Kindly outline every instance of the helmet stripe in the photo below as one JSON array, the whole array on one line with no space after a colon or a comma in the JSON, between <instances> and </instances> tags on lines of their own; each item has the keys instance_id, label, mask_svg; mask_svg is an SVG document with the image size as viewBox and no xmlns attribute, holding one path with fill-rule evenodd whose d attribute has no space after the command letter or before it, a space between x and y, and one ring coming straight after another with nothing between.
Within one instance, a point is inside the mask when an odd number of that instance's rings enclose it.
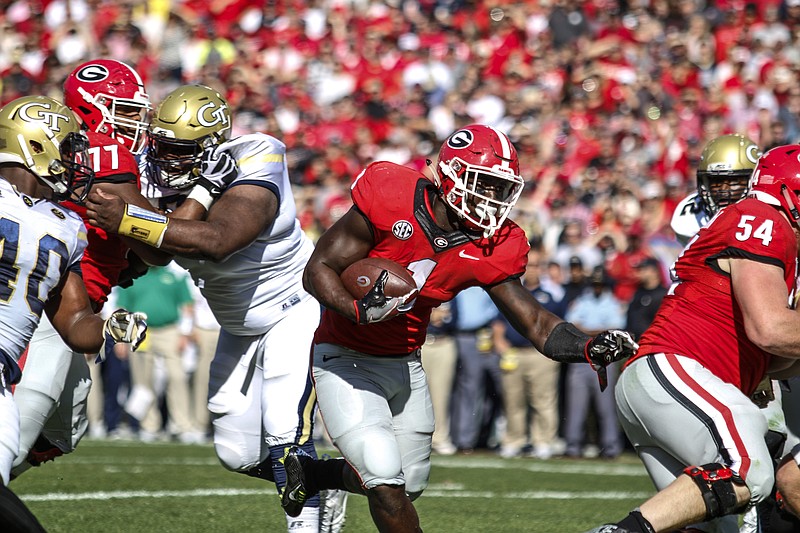
<instances>
[{"instance_id":1,"label":"helmet stripe","mask_svg":"<svg viewBox=\"0 0 800 533\"><path fill-rule=\"evenodd\" d=\"M134 69L128 65L124 63L121 64L134 76L139 86L140 85L143 89L144 85L144 84L142 79L139 73Z\"/></svg>"},{"instance_id":2,"label":"helmet stripe","mask_svg":"<svg viewBox=\"0 0 800 533\"><path fill-rule=\"evenodd\" d=\"M510 141L504 133L497 129L491 126L488 126L491 130L495 132L500 142L502 153L498 154L503 158L502 165L503 167L507 168L510 166L511 154L511 148Z\"/></svg>"}]
</instances>

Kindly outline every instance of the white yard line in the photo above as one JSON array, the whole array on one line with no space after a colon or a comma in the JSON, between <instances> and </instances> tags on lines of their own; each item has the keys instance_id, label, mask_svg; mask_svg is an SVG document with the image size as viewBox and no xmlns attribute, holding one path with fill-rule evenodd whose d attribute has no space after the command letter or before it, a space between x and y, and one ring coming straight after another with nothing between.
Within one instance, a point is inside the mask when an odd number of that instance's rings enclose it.
<instances>
[{"instance_id":1,"label":"white yard line","mask_svg":"<svg viewBox=\"0 0 800 533\"><path fill-rule=\"evenodd\" d=\"M107 491L76 493L18 494L22 500L28 502L40 502L90 500L104 501L112 499L126 499L145 498L149 499L242 496L275 495L274 489L221 489L199 489L184 491ZM556 491L529 491L517 493L504 493L489 491L465 491L454 485L433 485L423 493L425 498L494 498L518 500L552 500L575 499L584 500L588 499L601 500L641 500L653 494L645 492L618 492L600 491L578 492Z\"/></svg>"},{"instance_id":2,"label":"white yard line","mask_svg":"<svg viewBox=\"0 0 800 533\"><path fill-rule=\"evenodd\" d=\"M440 468L522 470L533 472L554 473L561 473L571 475L593 475L643 477L647 475L643 466L634 464L620 464L612 462L570 462L558 460L547 461L521 460L510 460L487 458L446 458L433 456L432 461L433 465ZM134 465L139 466L179 466L183 465L192 466L205 466L220 467L219 461L214 458L191 458L183 459L161 458L130 458L120 459L119 457L93 455L95 456L70 457L68 461L80 464L103 465L121 467Z\"/></svg>"}]
</instances>

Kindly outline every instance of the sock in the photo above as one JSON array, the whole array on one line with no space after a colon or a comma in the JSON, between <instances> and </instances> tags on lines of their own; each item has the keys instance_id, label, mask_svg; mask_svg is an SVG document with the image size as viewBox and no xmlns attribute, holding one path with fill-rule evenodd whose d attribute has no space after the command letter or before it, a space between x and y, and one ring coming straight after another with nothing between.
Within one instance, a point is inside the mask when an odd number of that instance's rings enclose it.
<instances>
[{"instance_id":1,"label":"sock","mask_svg":"<svg viewBox=\"0 0 800 533\"><path fill-rule=\"evenodd\" d=\"M637 509L631 511L627 517L617 523L618 526L623 527L630 531L632 533L656 533L656 532L652 525L644 518L639 510Z\"/></svg>"},{"instance_id":2,"label":"sock","mask_svg":"<svg viewBox=\"0 0 800 533\"><path fill-rule=\"evenodd\" d=\"M319 508L315 507L313 508L305 507L298 517L293 518L287 515L287 527L288 533L318 533L319 529Z\"/></svg>"},{"instance_id":3,"label":"sock","mask_svg":"<svg viewBox=\"0 0 800 533\"><path fill-rule=\"evenodd\" d=\"M275 481L272 465L272 461L271 456L258 465L244 472L243 473L249 476L260 478L271 482Z\"/></svg>"}]
</instances>

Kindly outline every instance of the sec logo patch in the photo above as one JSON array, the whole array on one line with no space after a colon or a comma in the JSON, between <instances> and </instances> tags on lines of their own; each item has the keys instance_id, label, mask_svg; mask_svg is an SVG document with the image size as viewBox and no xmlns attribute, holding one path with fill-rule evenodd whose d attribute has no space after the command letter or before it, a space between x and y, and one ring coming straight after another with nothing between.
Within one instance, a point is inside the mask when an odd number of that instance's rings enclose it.
<instances>
[{"instance_id":1,"label":"sec logo patch","mask_svg":"<svg viewBox=\"0 0 800 533\"><path fill-rule=\"evenodd\" d=\"M407 240L412 236L413 232L413 227L409 221L401 220L394 223L392 227L392 232L394 236L400 240Z\"/></svg>"}]
</instances>

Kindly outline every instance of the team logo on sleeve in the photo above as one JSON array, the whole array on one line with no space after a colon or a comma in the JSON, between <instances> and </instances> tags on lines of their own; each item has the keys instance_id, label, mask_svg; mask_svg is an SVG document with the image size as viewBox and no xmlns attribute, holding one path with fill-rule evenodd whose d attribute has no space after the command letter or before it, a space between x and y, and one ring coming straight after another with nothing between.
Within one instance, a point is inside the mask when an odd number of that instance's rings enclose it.
<instances>
[{"instance_id":1,"label":"team logo on sleeve","mask_svg":"<svg viewBox=\"0 0 800 533\"><path fill-rule=\"evenodd\" d=\"M392 232L395 237L400 240L407 240L412 236L413 232L413 226L407 220L401 220L394 223L392 227Z\"/></svg>"},{"instance_id":2,"label":"team logo on sleeve","mask_svg":"<svg viewBox=\"0 0 800 533\"><path fill-rule=\"evenodd\" d=\"M53 215L54 215L61 220L65 220L66 216L63 212L55 208L52 208L51 211Z\"/></svg>"}]
</instances>

